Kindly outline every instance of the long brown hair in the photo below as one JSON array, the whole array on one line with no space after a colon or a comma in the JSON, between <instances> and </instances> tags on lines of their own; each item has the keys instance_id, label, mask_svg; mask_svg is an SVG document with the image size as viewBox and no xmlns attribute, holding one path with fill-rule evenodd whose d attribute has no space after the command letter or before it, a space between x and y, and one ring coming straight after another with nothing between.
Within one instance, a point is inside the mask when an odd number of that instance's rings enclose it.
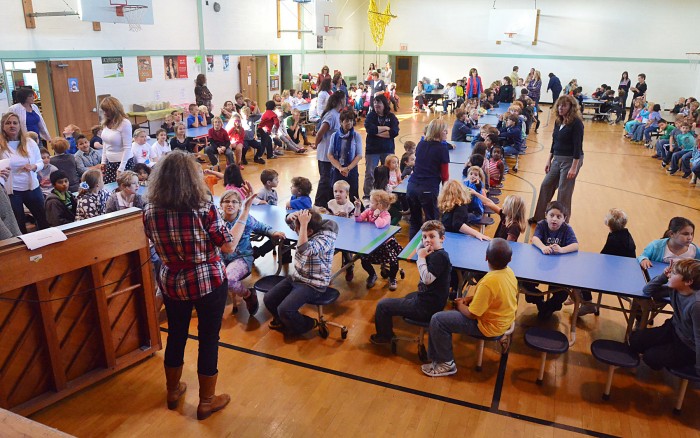
<instances>
[{"instance_id":1,"label":"long brown hair","mask_svg":"<svg viewBox=\"0 0 700 438\"><path fill-rule=\"evenodd\" d=\"M102 100L100 104L100 108L104 113L104 117L102 122L104 127L112 129L119 127L123 120L127 118L123 106L119 100L114 97L110 96Z\"/></svg>"},{"instance_id":2,"label":"long brown hair","mask_svg":"<svg viewBox=\"0 0 700 438\"><path fill-rule=\"evenodd\" d=\"M568 125L572 123L576 119L582 121L582 117L578 101L572 96L568 95L561 95L557 100L554 106L556 113L556 124L561 125ZM559 113L558 108L565 100L570 104L570 109L566 115L562 116Z\"/></svg>"},{"instance_id":3,"label":"long brown hair","mask_svg":"<svg viewBox=\"0 0 700 438\"><path fill-rule=\"evenodd\" d=\"M4 126L7 120L11 117L15 117L18 121L19 129L18 137L19 143L17 150L19 154L25 157L28 157L28 153L27 144L26 134L21 124L19 117L15 113L11 112L6 112L0 120L0 155L4 153L9 151L8 143L10 140L5 133Z\"/></svg>"},{"instance_id":4,"label":"long brown hair","mask_svg":"<svg viewBox=\"0 0 700 438\"><path fill-rule=\"evenodd\" d=\"M186 152L179 150L175 150L165 156L158 163L149 179L149 200L155 207L179 211L196 210L210 199L206 186L204 182L200 165Z\"/></svg>"}]
</instances>

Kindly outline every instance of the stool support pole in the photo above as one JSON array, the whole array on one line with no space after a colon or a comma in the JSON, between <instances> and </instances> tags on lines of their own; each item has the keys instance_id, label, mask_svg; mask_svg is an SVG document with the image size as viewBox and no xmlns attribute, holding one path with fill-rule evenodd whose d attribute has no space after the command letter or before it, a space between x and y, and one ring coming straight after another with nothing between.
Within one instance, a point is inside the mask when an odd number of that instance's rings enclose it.
<instances>
[{"instance_id":1,"label":"stool support pole","mask_svg":"<svg viewBox=\"0 0 700 438\"><path fill-rule=\"evenodd\" d=\"M603 400L608 400L610 396L611 387L615 369L617 368L613 365L609 365L607 379L605 389L603 396Z\"/></svg>"},{"instance_id":2,"label":"stool support pole","mask_svg":"<svg viewBox=\"0 0 700 438\"><path fill-rule=\"evenodd\" d=\"M676 403L674 411L676 413L680 413L684 399L687 388L689 382L685 379L682 379L677 400Z\"/></svg>"},{"instance_id":3,"label":"stool support pole","mask_svg":"<svg viewBox=\"0 0 700 438\"><path fill-rule=\"evenodd\" d=\"M476 371L481 371L482 367L483 356L485 343L485 340L481 339L480 339L478 344L477 361Z\"/></svg>"},{"instance_id":4,"label":"stool support pole","mask_svg":"<svg viewBox=\"0 0 700 438\"><path fill-rule=\"evenodd\" d=\"M537 381L536 383L540 385L543 383L543 380L545 369L547 354L546 352L541 352L541 360L539 372Z\"/></svg>"}]
</instances>

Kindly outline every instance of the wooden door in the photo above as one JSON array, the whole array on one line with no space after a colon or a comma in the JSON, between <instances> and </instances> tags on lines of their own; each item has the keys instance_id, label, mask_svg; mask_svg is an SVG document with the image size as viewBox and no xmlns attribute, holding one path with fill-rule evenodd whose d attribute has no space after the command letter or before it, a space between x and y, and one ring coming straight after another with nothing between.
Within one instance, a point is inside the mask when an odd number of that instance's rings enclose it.
<instances>
[{"instance_id":1,"label":"wooden door","mask_svg":"<svg viewBox=\"0 0 700 438\"><path fill-rule=\"evenodd\" d=\"M50 71L53 88L53 95L59 132L67 125L72 124L79 126L84 133L89 132L90 128L98 123L98 117L96 95L91 61L81 60L50 61Z\"/></svg>"},{"instance_id":2,"label":"wooden door","mask_svg":"<svg viewBox=\"0 0 700 438\"><path fill-rule=\"evenodd\" d=\"M265 108L265 102L269 100L269 80L268 71L267 56L257 56L256 59L257 94L257 95L254 99L258 102L261 108Z\"/></svg>"},{"instance_id":3,"label":"wooden door","mask_svg":"<svg viewBox=\"0 0 700 438\"><path fill-rule=\"evenodd\" d=\"M257 86L256 63L256 58L251 56L242 56L239 58L240 74L240 85L241 93L246 97L255 100L257 97Z\"/></svg>"},{"instance_id":4,"label":"wooden door","mask_svg":"<svg viewBox=\"0 0 700 438\"><path fill-rule=\"evenodd\" d=\"M397 56L395 70L394 74L398 92L407 93L411 93L414 85L411 80L412 76L413 61L412 57L406 56Z\"/></svg>"},{"instance_id":5,"label":"wooden door","mask_svg":"<svg viewBox=\"0 0 700 438\"><path fill-rule=\"evenodd\" d=\"M293 88L293 78L292 59L292 55L281 55L280 58L280 74L281 72L280 86L282 90L287 89Z\"/></svg>"}]
</instances>

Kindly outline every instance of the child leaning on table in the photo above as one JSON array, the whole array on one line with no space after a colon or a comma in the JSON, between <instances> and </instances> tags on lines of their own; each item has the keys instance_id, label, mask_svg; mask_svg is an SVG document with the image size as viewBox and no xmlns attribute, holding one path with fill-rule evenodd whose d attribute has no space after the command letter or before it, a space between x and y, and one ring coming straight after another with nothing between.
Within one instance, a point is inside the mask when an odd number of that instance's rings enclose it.
<instances>
[{"instance_id":1,"label":"child leaning on table","mask_svg":"<svg viewBox=\"0 0 700 438\"><path fill-rule=\"evenodd\" d=\"M566 221L568 212L563 204L556 201L548 203L545 212L545 219L538 222L531 243L545 255L551 255L564 254L578 251L579 245L573 229ZM526 301L537 305L539 319L547 319L556 311L561 309L568 296L567 291L558 291L553 293L549 300L545 301L543 296L526 295ZM532 283L524 283L525 288L536 293L541 291L532 288Z\"/></svg>"},{"instance_id":2,"label":"child leaning on table","mask_svg":"<svg viewBox=\"0 0 700 438\"><path fill-rule=\"evenodd\" d=\"M659 370L664 367L675 368L681 368L693 366L696 374L700 375L700 262L693 260L674 261L659 275L650 281L643 289L644 294L657 299L666 297L670 298L673 314L672 318L667 320L661 327L649 328L633 332L630 337L630 346L632 350L642 355L643 360L651 369Z\"/></svg>"},{"instance_id":3,"label":"child leaning on table","mask_svg":"<svg viewBox=\"0 0 700 438\"><path fill-rule=\"evenodd\" d=\"M667 229L662 238L653 241L645 247L642 254L637 259L644 270L652 267L652 262L660 262L669 263L673 260L690 259L700 259L700 252L697 246L693 242L695 227L694 223L687 219L682 217L674 217L670 221Z\"/></svg>"},{"instance_id":4,"label":"child leaning on table","mask_svg":"<svg viewBox=\"0 0 700 438\"><path fill-rule=\"evenodd\" d=\"M386 298L379 301L376 308L375 317L376 333L370 336L370 342L374 344L381 344L390 343L394 336L392 320L394 316L401 316L420 321L428 322L434 314L444 309L448 296L451 267L449 255L443 248L445 237L445 229L439 221L431 220L423 224L421 228L422 237L420 246L417 252L417 265L419 273L418 291L410 293L402 298Z\"/></svg>"}]
</instances>

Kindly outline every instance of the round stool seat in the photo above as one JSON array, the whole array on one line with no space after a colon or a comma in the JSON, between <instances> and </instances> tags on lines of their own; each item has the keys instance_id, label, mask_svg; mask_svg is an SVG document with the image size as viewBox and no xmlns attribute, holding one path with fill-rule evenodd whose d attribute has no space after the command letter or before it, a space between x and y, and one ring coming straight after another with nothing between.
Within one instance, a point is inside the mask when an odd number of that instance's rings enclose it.
<instances>
[{"instance_id":1,"label":"round stool seat","mask_svg":"<svg viewBox=\"0 0 700 438\"><path fill-rule=\"evenodd\" d=\"M488 341L495 341L499 340L504 336L502 335L501 335L493 337L486 337L480 333L478 334L469 334L469 336L474 338L477 339Z\"/></svg>"},{"instance_id":2,"label":"round stool seat","mask_svg":"<svg viewBox=\"0 0 700 438\"><path fill-rule=\"evenodd\" d=\"M476 225L481 225L488 226L494 224L494 219L486 215L484 215L479 221L475 222L470 222L471 224Z\"/></svg>"},{"instance_id":3,"label":"round stool seat","mask_svg":"<svg viewBox=\"0 0 700 438\"><path fill-rule=\"evenodd\" d=\"M667 368L669 372L678 377L689 381L696 382L700 382L700 376L695 371L694 367L690 366L687 366L682 368Z\"/></svg>"},{"instance_id":4,"label":"round stool seat","mask_svg":"<svg viewBox=\"0 0 700 438\"><path fill-rule=\"evenodd\" d=\"M262 293L266 293L276 285L286 278L285 276L277 275L270 275L261 278L255 282L254 286L255 290L256 290Z\"/></svg>"},{"instance_id":5,"label":"round stool seat","mask_svg":"<svg viewBox=\"0 0 700 438\"><path fill-rule=\"evenodd\" d=\"M340 294L338 290L330 287L327 287L326 291L322 294L318 294L316 298L308 302L307 304L321 306L328 305L333 303L339 298Z\"/></svg>"},{"instance_id":6,"label":"round stool seat","mask_svg":"<svg viewBox=\"0 0 700 438\"><path fill-rule=\"evenodd\" d=\"M638 354L631 350L629 346L621 342L610 340L598 339L591 344L591 353L597 360L606 364L626 368L633 368L638 366L640 361Z\"/></svg>"},{"instance_id":7,"label":"round stool seat","mask_svg":"<svg viewBox=\"0 0 700 438\"><path fill-rule=\"evenodd\" d=\"M524 338L526 345L536 350L550 354L562 354L569 350L569 341L565 335L557 331L533 327L526 331Z\"/></svg>"},{"instance_id":8,"label":"round stool seat","mask_svg":"<svg viewBox=\"0 0 700 438\"><path fill-rule=\"evenodd\" d=\"M429 321L421 321L412 319L407 317L403 317L403 319L406 323L417 326L426 328L429 327L430 323Z\"/></svg>"}]
</instances>

